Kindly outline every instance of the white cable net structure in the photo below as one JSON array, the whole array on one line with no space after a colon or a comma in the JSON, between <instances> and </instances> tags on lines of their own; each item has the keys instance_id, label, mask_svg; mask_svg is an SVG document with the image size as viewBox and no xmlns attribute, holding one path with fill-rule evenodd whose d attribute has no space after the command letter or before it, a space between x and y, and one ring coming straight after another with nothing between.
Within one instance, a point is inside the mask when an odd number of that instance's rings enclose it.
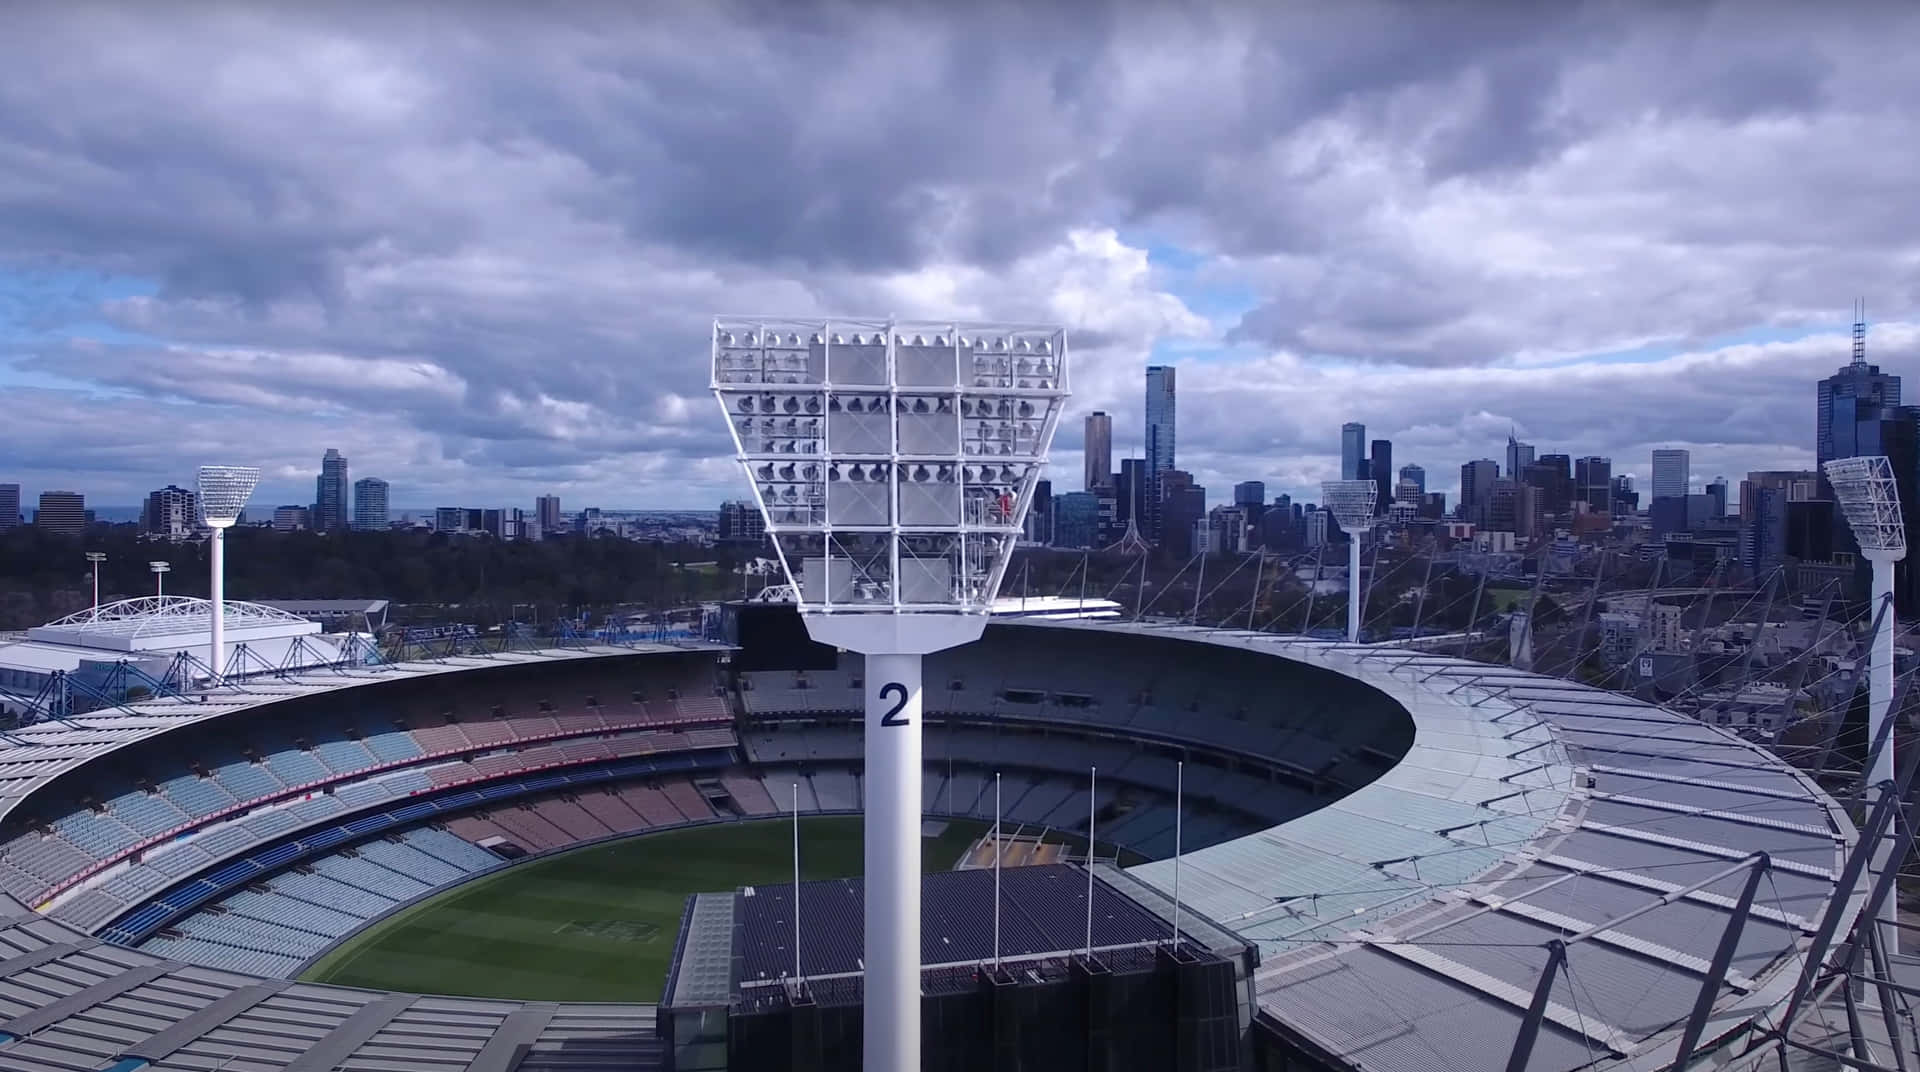
<instances>
[{"instance_id":1,"label":"white cable net structure","mask_svg":"<svg viewBox=\"0 0 1920 1072\"><path fill-rule=\"evenodd\" d=\"M1904 556L1907 546L1896 481L1890 461L1885 455L1835 459L1825 464L1825 471L1844 515L1864 553L1898 559Z\"/></svg>"}]
</instances>

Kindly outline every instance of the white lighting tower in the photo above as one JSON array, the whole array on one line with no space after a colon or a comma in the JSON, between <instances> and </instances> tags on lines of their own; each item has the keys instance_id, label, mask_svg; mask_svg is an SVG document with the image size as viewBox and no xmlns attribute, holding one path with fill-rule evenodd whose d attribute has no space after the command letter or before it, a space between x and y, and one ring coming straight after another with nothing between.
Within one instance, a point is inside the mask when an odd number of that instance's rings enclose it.
<instances>
[{"instance_id":1,"label":"white lighting tower","mask_svg":"<svg viewBox=\"0 0 1920 1072\"><path fill-rule=\"evenodd\" d=\"M1371 524L1379 485L1371 480L1322 481L1323 505L1330 511L1342 529L1349 534L1348 615L1347 638L1350 643L1358 641L1361 611L1361 543L1363 534Z\"/></svg>"},{"instance_id":2,"label":"white lighting tower","mask_svg":"<svg viewBox=\"0 0 1920 1072\"><path fill-rule=\"evenodd\" d=\"M920 1067L920 832L922 809L922 656L979 638L1023 523L1067 393L1065 332L1056 327L999 324L901 323L889 320L805 321L728 318L714 323L712 383L811 638L865 655L865 798L864 1067L870 1072L902 1072Z\"/></svg>"},{"instance_id":3,"label":"white lighting tower","mask_svg":"<svg viewBox=\"0 0 1920 1072\"><path fill-rule=\"evenodd\" d=\"M1890 460L1883 455L1834 459L1823 466L1847 521L1872 571L1872 600L1868 613L1879 623L1870 645L1869 672L1869 741L1876 741L1889 716L1894 687L1894 635L1893 587L1896 563L1906 556L1906 537L1897 487ZM1894 780L1894 741L1891 733L1878 753L1868 781L1876 785ZM1882 907L1880 938L1889 951L1899 949L1893 897ZM1874 853L1875 871L1885 871L1889 849L1884 838Z\"/></svg>"},{"instance_id":4,"label":"white lighting tower","mask_svg":"<svg viewBox=\"0 0 1920 1072\"><path fill-rule=\"evenodd\" d=\"M214 465L201 467L198 472L198 491L202 520L210 529L210 685L218 685L224 676L225 664L223 608L224 598L224 532L236 522L260 477L258 468Z\"/></svg>"},{"instance_id":5,"label":"white lighting tower","mask_svg":"<svg viewBox=\"0 0 1920 1072\"><path fill-rule=\"evenodd\" d=\"M108 558L104 552L90 551L85 553L86 560L91 564L92 572L93 596L93 609L97 614L99 607L99 572L100 564Z\"/></svg>"},{"instance_id":6,"label":"white lighting tower","mask_svg":"<svg viewBox=\"0 0 1920 1072\"><path fill-rule=\"evenodd\" d=\"M155 560L149 563L150 570L156 576L156 598L164 597L164 575L172 569L169 561Z\"/></svg>"}]
</instances>

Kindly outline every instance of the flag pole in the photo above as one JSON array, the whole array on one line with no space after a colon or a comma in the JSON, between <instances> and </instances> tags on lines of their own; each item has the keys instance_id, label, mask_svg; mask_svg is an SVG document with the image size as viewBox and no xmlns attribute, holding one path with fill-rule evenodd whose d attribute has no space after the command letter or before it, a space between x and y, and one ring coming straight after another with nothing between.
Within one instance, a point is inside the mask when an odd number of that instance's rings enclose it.
<instances>
[{"instance_id":1,"label":"flag pole","mask_svg":"<svg viewBox=\"0 0 1920 1072\"><path fill-rule=\"evenodd\" d=\"M999 972L1001 964L1000 944L1001 886L1001 858L1003 851L1001 836L1001 774L995 773L995 815L993 839L994 843L994 874L993 951L995 974Z\"/></svg>"},{"instance_id":2,"label":"flag pole","mask_svg":"<svg viewBox=\"0 0 1920 1072\"><path fill-rule=\"evenodd\" d=\"M1097 766L1091 766L1090 770L1088 847L1086 860L1087 874L1086 938L1086 958L1091 961L1094 910L1093 906L1094 892L1094 879L1093 862L1095 846L1095 829L1097 790Z\"/></svg>"},{"instance_id":3,"label":"flag pole","mask_svg":"<svg viewBox=\"0 0 1920 1072\"><path fill-rule=\"evenodd\" d=\"M796 992L798 994L802 978L801 958L800 887L800 849L799 828L798 783L794 782L792 788L793 816L794 930L794 974L796 982Z\"/></svg>"},{"instance_id":4,"label":"flag pole","mask_svg":"<svg viewBox=\"0 0 1920 1072\"><path fill-rule=\"evenodd\" d=\"M1176 765L1176 813L1175 840L1173 864L1173 942L1176 952L1180 941L1180 890L1183 802L1183 787L1184 761L1178 761Z\"/></svg>"}]
</instances>

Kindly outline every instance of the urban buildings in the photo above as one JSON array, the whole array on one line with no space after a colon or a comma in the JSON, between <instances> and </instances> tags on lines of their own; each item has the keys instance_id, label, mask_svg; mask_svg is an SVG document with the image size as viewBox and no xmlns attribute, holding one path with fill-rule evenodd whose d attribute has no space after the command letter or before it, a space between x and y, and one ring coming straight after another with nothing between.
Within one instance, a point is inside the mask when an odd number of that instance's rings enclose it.
<instances>
[{"instance_id":1,"label":"urban buildings","mask_svg":"<svg viewBox=\"0 0 1920 1072\"><path fill-rule=\"evenodd\" d=\"M1099 499L1093 492L1070 492L1053 497L1051 501L1052 542L1054 546L1066 548L1089 548L1095 546L1099 516Z\"/></svg>"},{"instance_id":2,"label":"urban buildings","mask_svg":"<svg viewBox=\"0 0 1920 1072\"><path fill-rule=\"evenodd\" d=\"M313 527L320 531L338 531L348 527L348 496L349 492L348 461L337 449L329 448L323 457L321 472L316 479L316 493L313 511Z\"/></svg>"},{"instance_id":3,"label":"urban buildings","mask_svg":"<svg viewBox=\"0 0 1920 1072\"><path fill-rule=\"evenodd\" d=\"M1705 493L1712 502L1712 516L1716 519L1723 518L1727 515L1728 497L1728 483L1724 477L1717 477L1707 484Z\"/></svg>"},{"instance_id":4,"label":"urban buildings","mask_svg":"<svg viewBox=\"0 0 1920 1072\"><path fill-rule=\"evenodd\" d=\"M1535 464L1535 448L1533 444L1518 442L1511 430L1506 446L1505 471L1511 479L1518 480L1528 465Z\"/></svg>"},{"instance_id":5,"label":"urban buildings","mask_svg":"<svg viewBox=\"0 0 1920 1072\"><path fill-rule=\"evenodd\" d=\"M1426 476L1424 468L1417 464L1409 464L1401 467L1399 471L1399 477L1402 483L1411 483L1417 498L1426 495Z\"/></svg>"},{"instance_id":6,"label":"urban buildings","mask_svg":"<svg viewBox=\"0 0 1920 1072\"><path fill-rule=\"evenodd\" d=\"M286 532L307 530L311 524L311 515L308 507L296 505L280 505L273 511L272 526L275 531Z\"/></svg>"},{"instance_id":7,"label":"urban buildings","mask_svg":"<svg viewBox=\"0 0 1920 1072\"><path fill-rule=\"evenodd\" d=\"M1095 411L1086 418L1084 430L1084 476L1083 491L1094 492L1101 487L1111 487L1113 480L1111 441L1112 435L1111 417L1103 411Z\"/></svg>"},{"instance_id":8,"label":"urban buildings","mask_svg":"<svg viewBox=\"0 0 1920 1072\"><path fill-rule=\"evenodd\" d=\"M369 477L354 482L352 528L360 531L383 530L389 527L389 484L384 480Z\"/></svg>"},{"instance_id":9,"label":"urban buildings","mask_svg":"<svg viewBox=\"0 0 1920 1072\"><path fill-rule=\"evenodd\" d=\"M1690 483L1690 453L1684 449L1654 449L1651 456L1651 495L1653 499L1670 498L1682 498L1687 495Z\"/></svg>"},{"instance_id":10,"label":"urban buildings","mask_svg":"<svg viewBox=\"0 0 1920 1072\"><path fill-rule=\"evenodd\" d=\"M1885 413L1901 406L1901 379L1898 375L1883 374L1878 366L1867 363L1864 311L1857 308L1853 329L1853 343L1850 363L1818 382L1816 417L1816 471L1823 474L1826 461L1875 453L1859 442L1858 431L1862 423L1877 421ZM1833 498L1822 477L1821 498Z\"/></svg>"},{"instance_id":11,"label":"urban buildings","mask_svg":"<svg viewBox=\"0 0 1920 1072\"><path fill-rule=\"evenodd\" d=\"M86 525L86 514L83 494L58 489L40 492L34 527L53 533L78 536L83 533Z\"/></svg>"},{"instance_id":12,"label":"urban buildings","mask_svg":"<svg viewBox=\"0 0 1920 1072\"><path fill-rule=\"evenodd\" d=\"M1159 544L1163 537L1161 510L1165 495L1161 480L1164 473L1174 470L1176 463L1176 369L1170 366L1154 365L1146 368L1145 419L1147 487L1134 489L1145 507L1147 538Z\"/></svg>"},{"instance_id":13,"label":"urban buildings","mask_svg":"<svg viewBox=\"0 0 1920 1072\"><path fill-rule=\"evenodd\" d=\"M1491 500L1494 481L1499 478L1499 464L1491 459L1480 459L1463 464L1461 468L1459 508L1460 519L1481 524L1486 524L1486 509Z\"/></svg>"},{"instance_id":14,"label":"urban buildings","mask_svg":"<svg viewBox=\"0 0 1920 1072\"><path fill-rule=\"evenodd\" d=\"M1578 459L1574 464L1573 499L1586 504L1590 512L1601 513L1615 513L1614 496L1614 480L1611 470L1611 458L1596 456L1586 456Z\"/></svg>"},{"instance_id":15,"label":"urban buildings","mask_svg":"<svg viewBox=\"0 0 1920 1072\"><path fill-rule=\"evenodd\" d=\"M20 504L20 485L13 483L0 484L0 533L19 527L21 523Z\"/></svg>"},{"instance_id":16,"label":"urban buildings","mask_svg":"<svg viewBox=\"0 0 1920 1072\"><path fill-rule=\"evenodd\" d=\"M1233 499L1234 505L1241 507L1253 507L1257 511L1265 506L1266 490L1264 481L1250 480L1239 482L1234 486Z\"/></svg>"},{"instance_id":17,"label":"urban buildings","mask_svg":"<svg viewBox=\"0 0 1920 1072\"><path fill-rule=\"evenodd\" d=\"M543 495L536 498L536 522L544 535L562 532L566 527L562 519L561 500L557 495Z\"/></svg>"},{"instance_id":18,"label":"urban buildings","mask_svg":"<svg viewBox=\"0 0 1920 1072\"><path fill-rule=\"evenodd\" d=\"M1375 506L1375 515L1385 515L1393 500L1394 484L1391 441L1386 439L1374 439L1371 444L1371 451L1368 465L1369 478L1373 480L1377 487Z\"/></svg>"},{"instance_id":19,"label":"urban buildings","mask_svg":"<svg viewBox=\"0 0 1920 1072\"><path fill-rule=\"evenodd\" d=\"M194 491L172 485L149 493L143 509L141 528L144 533L174 540L186 539L196 533L200 520L197 497Z\"/></svg>"},{"instance_id":20,"label":"urban buildings","mask_svg":"<svg viewBox=\"0 0 1920 1072\"><path fill-rule=\"evenodd\" d=\"M1365 424L1357 422L1350 422L1342 425L1342 479L1348 480L1363 479L1367 477L1366 440Z\"/></svg>"}]
</instances>

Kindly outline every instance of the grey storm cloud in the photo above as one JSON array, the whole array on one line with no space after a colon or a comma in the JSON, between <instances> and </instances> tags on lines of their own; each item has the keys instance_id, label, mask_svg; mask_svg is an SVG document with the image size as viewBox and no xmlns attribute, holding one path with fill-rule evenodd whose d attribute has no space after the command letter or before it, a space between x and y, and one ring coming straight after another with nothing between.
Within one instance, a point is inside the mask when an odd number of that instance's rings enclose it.
<instances>
[{"instance_id":1,"label":"grey storm cloud","mask_svg":"<svg viewBox=\"0 0 1920 1072\"><path fill-rule=\"evenodd\" d=\"M1742 366L1738 392L1711 387L1722 363L1760 360L1712 341L1755 329L1825 329L1855 293L1897 320L1919 303L1920 75L1901 52L1920 25L1907 8L1866 3L1842 18L1785 4L1358 3L1289 5L726 3L669 9L626 5L172 5L16 4L0 46L0 389L31 390L40 413L0 431L0 477L85 484L125 500L211 456L258 456L284 494L302 491L323 447L340 446L411 505L462 494L525 498L550 487L608 503L705 505L735 491L705 379L706 322L713 313L888 313L1066 322L1080 362L1074 412L1103 407L1136 433L1140 365L1171 353L1184 365L1182 451L1204 478L1309 482L1325 469L1339 421L1363 410L1442 470L1498 447L1473 438L1511 418L1535 437L1623 452L1667 440L1769 464L1799 449L1808 382L1836 360L1813 346ZM1632 365L1591 365L1592 355L1656 345L1701 353ZM1070 418L1056 463L1074 473L1079 430ZM1176 247L1189 272L1147 257L1150 243ZM87 445L53 416L89 413Z\"/></svg>"}]
</instances>

